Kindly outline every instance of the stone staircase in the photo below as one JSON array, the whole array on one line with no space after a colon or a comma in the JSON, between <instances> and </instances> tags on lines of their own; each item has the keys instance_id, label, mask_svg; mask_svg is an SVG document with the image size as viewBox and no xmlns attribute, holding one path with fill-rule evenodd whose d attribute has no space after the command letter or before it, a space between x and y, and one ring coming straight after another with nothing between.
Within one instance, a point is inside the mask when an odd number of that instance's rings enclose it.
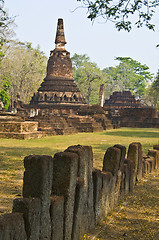
<instances>
[{"instance_id":1,"label":"stone staircase","mask_svg":"<svg viewBox=\"0 0 159 240\"><path fill-rule=\"evenodd\" d=\"M67 121L66 121L64 117L60 116L37 116L32 119L34 121L38 121L38 131L46 132L44 133L47 135L67 135L77 133L77 131L74 127L69 125Z\"/></svg>"},{"instance_id":2,"label":"stone staircase","mask_svg":"<svg viewBox=\"0 0 159 240\"><path fill-rule=\"evenodd\" d=\"M75 128L76 128L78 132L99 132L103 131L103 127L101 123L102 122L97 122L94 118L86 116L82 116L74 115L76 116L72 116L67 118L67 122Z\"/></svg>"}]
</instances>

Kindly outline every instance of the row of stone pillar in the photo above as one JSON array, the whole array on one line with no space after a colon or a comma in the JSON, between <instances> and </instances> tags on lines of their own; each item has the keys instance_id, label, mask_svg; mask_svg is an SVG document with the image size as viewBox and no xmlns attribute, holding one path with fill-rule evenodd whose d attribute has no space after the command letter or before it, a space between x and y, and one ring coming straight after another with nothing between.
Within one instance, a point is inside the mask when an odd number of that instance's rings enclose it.
<instances>
[{"instance_id":1,"label":"row of stone pillar","mask_svg":"<svg viewBox=\"0 0 159 240\"><path fill-rule=\"evenodd\" d=\"M141 179L145 174L150 172L154 169L159 167L159 146L156 146L154 150L149 150L148 155L143 158L142 151L142 147L140 143L133 143L129 145L127 156L125 146L118 145L108 148L104 156L103 165L103 170L93 169L93 155L91 146L82 146L78 145L67 148L64 152L56 153L54 157L41 155L31 155L24 158L24 168L25 166L23 189L23 198L15 199L13 203L13 213L4 215L0 217L0 240L75 240L79 240L87 232L93 228L115 207L119 200L126 194L133 191L133 188L137 181Z\"/></svg>"}]
</instances>

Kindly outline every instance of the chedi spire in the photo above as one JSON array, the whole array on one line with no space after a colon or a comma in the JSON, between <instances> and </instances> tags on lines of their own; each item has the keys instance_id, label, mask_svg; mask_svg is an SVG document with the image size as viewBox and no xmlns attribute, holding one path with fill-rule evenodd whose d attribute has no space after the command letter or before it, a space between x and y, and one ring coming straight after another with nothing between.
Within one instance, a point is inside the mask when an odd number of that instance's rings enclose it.
<instances>
[{"instance_id":1,"label":"chedi spire","mask_svg":"<svg viewBox=\"0 0 159 240\"><path fill-rule=\"evenodd\" d=\"M64 47L66 43L64 32L63 21L63 19L59 18L58 20L57 29L56 36L55 40L56 48L64 48Z\"/></svg>"},{"instance_id":2,"label":"chedi spire","mask_svg":"<svg viewBox=\"0 0 159 240\"><path fill-rule=\"evenodd\" d=\"M65 40L63 24L63 19L58 19L57 29L55 41L56 46L54 50L50 51L50 55L47 66L47 73L45 78L37 92L32 98L30 105L34 105L38 106L42 108L47 108L47 105L51 107L58 104L66 106L66 105L73 106L71 105L77 106L85 104L85 100L83 96L80 92L73 78L72 71L72 64L69 52L65 48L66 41Z\"/></svg>"}]
</instances>

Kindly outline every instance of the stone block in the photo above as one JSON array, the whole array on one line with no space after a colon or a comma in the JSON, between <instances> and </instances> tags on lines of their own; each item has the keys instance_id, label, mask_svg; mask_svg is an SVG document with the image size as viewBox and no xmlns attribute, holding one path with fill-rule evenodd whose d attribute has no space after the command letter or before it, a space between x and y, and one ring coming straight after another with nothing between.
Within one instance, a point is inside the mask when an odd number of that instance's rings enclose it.
<instances>
[{"instance_id":1,"label":"stone block","mask_svg":"<svg viewBox=\"0 0 159 240\"><path fill-rule=\"evenodd\" d=\"M159 151L154 149L155 150L149 150L148 152L148 156L151 156L155 158L155 169L159 169Z\"/></svg>"},{"instance_id":2,"label":"stone block","mask_svg":"<svg viewBox=\"0 0 159 240\"><path fill-rule=\"evenodd\" d=\"M95 220L93 204L93 184L92 173L93 159L93 155L92 148L88 146L75 145L77 146L72 146L67 149L66 148L66 152L70 152L75 153L78 155L78 179L79 179L83 180L83 184L78 183L76 188L75 209L74 215L73 234L72 232L73 239L77 239L87 232L95 226Z\"/></svg>"},{"instance_id":3,"label":"stone block","mask_svg":"<svg viewBox=\"0 0 159 240\"><path fill-rule=\"evenodd\" d=\"M119 144L115 144L117 145L114 145L114 147L120 149L121 150L121 154L119 168L120 171L123 172L124 166L124 162L126 154L126 147Z\"/></svg>"},{"instance_id":4,"label":"stone block","mask_svg":"<svg viewBox=\"0 0 159 240\"><path fill-rule=\"evenodd\" d=\"M121 150L119 148L113 147L109 147L111 148L108 148L104 156L103 165L103 171L107 172L111 172L113 176L114 175L117 175L118 170L119 170L121 155Z\"/></svg>"},{"instance_id":5,"label":"stone block","mask_svg":"<svg viewBox=\"0 0 159 240\"><path fill-rule=\"evenodd\" d=\"M70 240L71 238L73 225L74 215L75 196L76 186L77 177L78 165L78 155L74 153L68 152L61 152L56 154L55 153L54 160L53 181L52 195L62 196L64 196L64 240Z\"/></svg>"},{"instance_id":6,"label":"stone block","mask_svg":"<svg viewBox=\"0 0 159 240\"><path fill-rule=\"evenodd\" d=\"M100 209L101 204L102 194L102 175L101 171L97 169L93 169L93 173L92 171L93 177L93 189L94 203L94 207L95 219L95 223L96 225L99 224L100 220L101 212L101 207Z\"/></svg>"},{"instance_id":7,"label":"stone block","mask_svg":"<svg viewBox=\"0 0 159 240\"><path fill-rule=\"evenodd\" d=\"M159 150L159 145L155 145L154 144L153 149L158 150Z\"/></svg>"},{"instance_id":8,"label":"stone block","mask_svg":"<svg viewBox=\"0 0 159 240\"><path fill-rule=\"evenodd\" d=\"M145 159L143 157L142 166L142 176L144 177L146 173L146 169L144 168L146 168L145 163Z\"/></svg>"},{"instance_id":9,"label":"stone block","mask_svg":"<svg viewBox=\"0 0 159 240\"><path fill-rule=\"evenodd\" d=\"M51 221L51 240L61 240L63 239L64 221L64 197L62 196L51 196L51 205L50 209Z\"/></svg>"},{"instance_id":10,"label":"stone block","mask_svg":"<svg viewBox=\"0 0 159 240\"><path fill-rule=\"evenodd\" d=\"M124 162L126 154L126 147L118 144L114 145L114 147L119 148L121 151L121 156L120 160L119 169L121 172L121 180L120 195L121 199L123 197L125 192L124 189L124 173L123 175L124 169Z\"/></svg>"},{"instance_id":11,"label":"stone block","mask_svg":"<svg viewBox=\"0 0 159 240\"><path fill-rule=\"evenodd\" d=\"M123 173L124 177L124 193L127 194L129 193L130 185L130 172L128 164L125 163L124 166L124 175Z\"/></svg>"},{"instance_id":12,"label":"stone block","mask_svg":"<svg viewBox=\"0 0 159 240\"><path fill-rule=\"evenodd\" d=\"M144 160L143 164L144 166L144 174L149 174L151 171L151 165L149 161L146 160L148 159Z\"/></svg>"},{"instance_id":13,"label":"stone block","mask_svg":"<svg viewBox=\"0 0 159 240\"><path fill-rule=\"evenodd\" d=\"M115 147L111 147L109 148L108 148L104 156L103 165L103 171L107 172L111 172L111 173L113 176L111 180L111 188L110 199L111 197L110 204L110 209L112 210L114 207L118 198L118 187L120 186L121 182L121 172L119 168L120 168L121 153L121 149Z\"/></svg>"},{"instance_id":14,"label":"stone block","mask_svg":"<svg viewBox=\"0 0 159 240\"><path fill-rule=\"evenodd\" d=\"M138 148L138 159L137 174L137 180L140 180L142 177L142 168L143 154L142 147L141 143L137 142L134 142L134 144L137 144Z\"/></svg>"},{"instance_id":15,"label":"stone block","mask_svg":"<svg viewBox=\"0 0 159 240\"><path fill-rule=\"evenodd\" d=\"M132 143L129 145L127 157L130 161L131 159L132 164L133 174L133 185L135 185L137 180L137 177L138 163L139 156L138 151L138 144L136 143Z\"/></svg>"},{"instance_id":16,"label":"stone block","mask_svg":"<svg viewBox=\"0 0 159 240\"><path fill-rule=\"evenodd\" d=\"M100 218L103 219L105 218L110 211L111 210L110 206L111 196L111 190L112 184L111 186L112 174L109 172L103 172L103 170L101 173L102 177L102 189L101 193L100 210Z\"/></svg>"},{"instance_id":17,"label":"stone block","mask_svg":"<svg viewBox=\"0 0 159 240\"><path fill-rule=\"evenodd\" d=\"M150 156L150 158L149 156L146 160L150 163L150 172L154 171L155 167L155 158Z\"/></svg>"},{"instance_id":18,"label":"stone block","mask_svg":"<svg viewBox=\"0 0 159 240\"><path fill-rule=\"evenodd\" d=\"M148 163L149 162L145 161L145 158L143 161L143 177L146 173L147 175L148 167Z\"/></svg>"},{"instance_id":19,"label":"stone block","mask_svg":"<svg viewBox=\"0 0 159 240\"><path fill-rule=\"evenodd\" d=\"M13 133L11 132L19 133L34 132L36 132L38 128L38 122L34 122L28 121L30 122L25 121L27 122L1 122L0 127L0 132L8 132Z\"/></svg>"},{"instance_id":20,"label":"stone block","mask_svg":"<svg viewBox=\"0 0 159 240\"><path fill-rule=\"evenodd\" d=\"M133 192L133 186L134 188L133 181L134 176L133 173L134 175L133 166L133 162L129 159L125 159L124 163L127 165L128 174L129 180L129 192Z\"/></svg>"},{"instance_id":21,"label":"stone block","mask_svg":"<svg viewBox=\"0 0 159 240\"><path fill-rule=\"evenodd\" d=\"M27 240L26 232L25 231L23 215L22 213L10 213L12 214L7 214L0 216L0 240Z\"/></svg>"},{"instance_id":22,"label":"stone block","mask_svg":"<svg viewBox=\"0 0 159 240\"><path fill-rule=\"evenodd\" d=\"M40 224L41 206L41 200L38 198L18 198L13 201L13 212L18 212L23 213L24 220L27 237L28 240L39 240L40 228Z\"/></svg>"},{"instance_id":23,"label":"stone block","mask_svg":"<svg viewBox=\"0 0 159 240\"><path fill-rule=\"evenodd\" d=\"M147 172L148 174L151 173L151 165L150 161L146 161L148 160L144 161L147 162Z\"/></svg>"},{"instance_id":24,"label":"stone block","mask_svg":"<svg viewBox=\"0 0 159 240\"><path fill-rule=\"evenodd\" d=\"M114 177L113 175L110 182L110 187L111 185L110 190L109 201L110 205L109 203L110 209L111 210L113 210L115 205L115 199L116 191L117 177L117 173Z\"/></svg>"},{"instance_id":25,"label":"stone block","mask_svg":"<svg viewBox=\"0 0 159 240\"><path fill-rule=\"evenodd\" d=\"M120 193L121 195L121 183L123 183L122 180L123 175L121 171L119 169L116 177L116 180L115 190L114 199L114 204L116 207L117 203L118 205L119 197L121 197Z\"/></svg>"},{"instance_id":26,"label":"stone block","mask_svg":"<svg viewBox=\"0 0 159 240\"><path fill-rule=\"evenodd\" d=\"M40 235L39 240L50 239L51 235L51 228L50 211L49 213L50 207L50 195L52 187L53 171L53 159L51 156L39 155L31 155L24 158L24 168L25 166L23 189L23 197L27 198L31 197L40 198L41 202L41 207L40 228Z\"/></svg>"}]
</instances>

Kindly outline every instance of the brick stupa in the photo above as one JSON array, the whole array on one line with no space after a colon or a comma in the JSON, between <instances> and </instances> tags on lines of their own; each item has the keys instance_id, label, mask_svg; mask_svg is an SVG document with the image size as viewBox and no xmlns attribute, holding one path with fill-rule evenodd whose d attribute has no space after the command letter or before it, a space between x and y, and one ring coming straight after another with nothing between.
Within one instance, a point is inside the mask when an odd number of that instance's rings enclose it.
<instances>
[{"instance_id":1,"label":"brick stupa","mask_svg":"<svg viewBox=\"0 0 159 240\"><path fill-rule=\"evenodd\" d=\"M119 92L115 91L110 97L110 98L105 100L104 107L107 108L113 109L128 108L132 108L130 107L137 108L142 107L141 102L138 100L136 100L134 95L132 95L130 91L125 91Z\"/></svg>"},{"instance_id":2,"label":"brick stupa","mask_svg":"<svg viewBox=\"0 0 159 240\"><path fill-rule=\"evenodd\" d=\"M70 58L70 54L65 48L66 41L65 39L63 23L63 19L58 19L57 29L55 41L55 50L51 51L47 66L47 74L36 94L34 94L30 103L30 107L37 108L47 108L59 106L63 107L68 106L66 107L85 105L85 100L83 96L80 92L73 78L72 71L72 63Z\"/></svg>"}]
</instances>

